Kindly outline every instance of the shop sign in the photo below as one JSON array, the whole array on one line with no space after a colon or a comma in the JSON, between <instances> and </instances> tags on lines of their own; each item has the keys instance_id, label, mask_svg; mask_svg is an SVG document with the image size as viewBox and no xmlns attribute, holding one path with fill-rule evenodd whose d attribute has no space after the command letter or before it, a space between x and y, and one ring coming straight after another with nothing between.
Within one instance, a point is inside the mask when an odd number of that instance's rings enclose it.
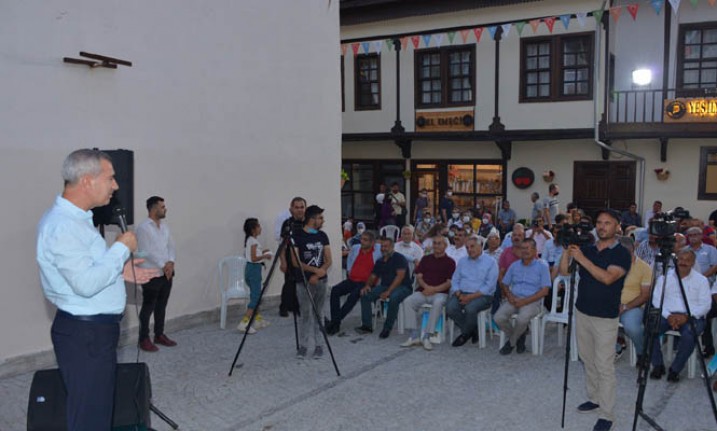
<instances>
[{"instance_id":1,"label":"shop sign","mask_svg":"<svg viewBox=\"0 0 717 431\"><path fill-rule=\"evenodd\" d=\"M664 109L663 122L670 123L717 122L717 98L679 98L675 99L664 99Z\"/></svg>"},{"instance_id":2,"label":"shop sign","mask_svg":"<svg viewBox=\"0 0 717 431\"><path fill-rule=\"evenodd\" d=\"M452 131L474 131L474 111L447 111L445 112L416 112L415 117L415 128L416 132L429 132Z\"/></svg>"}]
</instances>

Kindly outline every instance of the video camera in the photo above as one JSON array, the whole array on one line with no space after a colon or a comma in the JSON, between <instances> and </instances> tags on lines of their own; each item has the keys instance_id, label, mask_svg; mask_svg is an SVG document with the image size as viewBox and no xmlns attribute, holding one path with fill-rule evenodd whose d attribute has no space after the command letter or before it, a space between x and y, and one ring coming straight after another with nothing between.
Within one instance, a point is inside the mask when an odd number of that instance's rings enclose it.
<instances>
[{"instance_id":1,"label":"video camera","mask_svg":"<svg viewBox=\"0 0 717 431\"><path fill-rule=\"evenodd\" d=\"M649 224L649 234L661 238L673 237L677 231L678 221L687 218L691 218L689 211L679 207L671 211L659 213L655 214Z\"/></svg>"},{"instance_id":2,"label":"video camera","mask_svg":"<svg viewBox=\"0 0 717 431\"><path fill-rule=\"evenodd\" d=\"M570 245L577 245L581 247L585 245L588 245L594 242L594 238L592 234L593 227L592 224L586 221L582 221L573 225L563 224L557 234L557 241L562 247L566 248Z\"/></svg>"}]
</instances>

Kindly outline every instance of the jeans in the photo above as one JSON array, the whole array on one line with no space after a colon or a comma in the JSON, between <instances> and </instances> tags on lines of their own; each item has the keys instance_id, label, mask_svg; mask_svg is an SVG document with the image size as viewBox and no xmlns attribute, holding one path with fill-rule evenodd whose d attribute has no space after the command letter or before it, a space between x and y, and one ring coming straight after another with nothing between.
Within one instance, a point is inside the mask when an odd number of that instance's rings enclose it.
<instances>
[{"instance_id":1,"label":"jeans","mask_svg":"<svg viewBox=\"0 0 717 431\"><path fill-rule=\"evenodd\" d=\"M319 280L316 285L309 284L308 289L315 303L319 315L318 320L312 309L312 304L305 287L302 282L296 284L296 292L300 311L299 328L299 342L300 346L308 348L309 337L313 335L315 346L323 346L323 340L318 322L323 319L323 311L327 288L326 284L326 280Z\"/></svg>"},{"instance_id":2,"label":"jeans","mask_svg":"<svg viewBox=\"0 0 717 431\"><path fill-rule=\"evenodd\" d=\"M474 299L465 305L460 304L458 297L451 294L446 305L446 311L447 317L451 318L460 329L462 334L467 335L473 334L477 328L477 317L478 313L489 308L491 306L494 296L492 295L483 295Z\"/></svg>"},{"instance_id":3,"label":"jeans","mask_svg":"<svg viewBox=\"0 0 717 431\"><path fill-rule=\"evenodd\" d=\"M247 306L248 309L256 309L261 291L262 269L262 265L258 263L247 262L245 269L245 281L250 290L250 300Z\"/></svg>"},{"instance_id":4,"label":"jeans","mask_svg":"<svg viewBox=\"0 0 717 431\"><path fill-rule=\"evenodd\" d=\"M644 341L643 309L640 307L634 308L624 312L620 315L619 320L622 325L625 332L632 341L634 345L636 353L639 355L643 355Z\"/></svg>"},{"instance_id":5,"label":"jeans","mask_svg":"<svg viewBox=\"0 0 717 431\"><path fill-rule=\"evenodd\" d=\"M687 322L679 328L680 337L677 348L677 353L670 367L673 372L680 373L684 367L687 361L694 351L695 345L695 337L691 329L691 325ZM659 366L664 364L663 360L660 337L655 337L652 348L652 359L651 361L653 366ZM659 326L658 333L662 335L671 328L664 317L661 317ZM694 319L696 329L699 335L704 330L705 324L704 318L699 319Z\"/></svg>"},{"instance_id":6,"label":"jeans","mask_svg":"<svg viewBox=\"0 0 717 431\"><path fill-rule=\"evenodd\" d=\"M334 286L331 290L330 298L331 320L332 323L339 324L351 311L359 300L360 298L360 290L364 287L365 283L363 282L355 282L347 279ZM340 301L341 297L348 295L342 307Z\"/></svg>"},{"instance_id":7,"label":"jeans","mask_svg":"<svg viewBox=\"0 0 717 431\"><path fill-rule=\"evenodd\" d=\"M384 330L391 330L397 318L399 306L402 301L412 293L411 287L400 285L393 290L389 296L388 307L388 311L384 325ZM388 290L388 286L379 285L361 297L361 310L362 326L367 327L372 327L372 315L371 304L378 300L381 294Z\"/></svg>"},{"instance_id":8,"label":"jeans","mask_svg":"<svg viewBox=\"0 0 717 431\"><path fill-rule=\"evenodd\" d=\"M148 282L142 286L143 297L143 301L139 316L140 324L139 341L149 338L149 320L151 315L154 314L154 333L156 337L164 334L165 313L172 286L172 280L168 280L163 274L161 276L153 278Z\"/></svg>"}]
</instances>

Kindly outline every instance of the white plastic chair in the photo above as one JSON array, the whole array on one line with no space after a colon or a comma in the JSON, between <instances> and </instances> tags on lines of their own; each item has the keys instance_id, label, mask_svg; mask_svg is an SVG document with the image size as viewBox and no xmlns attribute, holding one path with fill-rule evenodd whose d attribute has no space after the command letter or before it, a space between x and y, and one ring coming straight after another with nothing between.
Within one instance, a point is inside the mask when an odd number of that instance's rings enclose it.
<instances>
[{"instance_id":1,"label":"white plastic chair","mask_svg":"<svg viewBox=\"0 0 717 431\"><path fill-rule=\"evenodd\" d=\"M397 226L393 225L388 225L381 227L379 233L381 237L389 237L393 238L394 242L398 240L400 233L401 229Z\"/></svg>"},{"instance_id":2,"label":"white plastic chair","mask_svg":"<svg viewBox=\"0 0 717 431\"><path fill-rule=\"evenodd\" d=\"M491 318L490 308L480 311L477 316L477 329L479 337L479 348L485 348L487 344L486 345L486 340L490 330L491 338L493 334L492 325L489 325ZM454 331L455 323L451 318L449 331L450 335L450 340L453 341L454 339Z\"/></svg>"},{"instance_id":3,"label":"white plastic chair","mask_svg":"<svg viewBox=\"0 0 717 431\"><path fill-rule=\"evenodd\" d=\"M218 282L221 295L220 328L225 330L227 314L227 307L230 299L249 299L249 288L245 284L245 279L244 275L246 263L246 259L241 256L226 256L219 261L217 272Z\"/></svg>"},{"instance_id":4,"label":"white plastic chair","mask_svg":"<svg viewBox=\"0 0 717 431\"><path fill-rule=\"evenodd\" d=\"M680 331L670 330L664 333L664 336L669 337L667 341L663 346L666 345L666 354L662 355L665 357L666 361L671 363L673 359L676 345L675 344L679 339ZM696 375L698 363L698 356L696 349L701 348L701 342L698 342L688 360L688 378L693 379Z\"/></svg>"},{"instance_id":5,"label":"white plastic chair","mask_svg":"<svg viewBox=\"0 0 717 431\"><path fill-rule=\"evenodd\" d=\"M551 293L552 297L551 310L547 313L543 315L541 328L539 334L540 340L539 353L543 356L544 348L545 329L548 322L553 322L558 324L558 346L563 346L563 324L568 324L568 308L570 297L570 277L566 276L557 276L554 281ZM577 361L578 357L575 324L575 319L573 315L573 322L570 341L571 345L570 353L571 361ZM560 300L559 295L559 287L561 282L564 283L564 293L562 301L562 308L560 312L557 311ZM577 285L578 281L576 276L575 293L577 297Z\"/></svg>"},{"instance_id":6,"label":"white plastic chair","mask_svg":"<svg viewBox=\"0 0 717 431\"><path fill-rule=\"evenodd\" d=\"M375 330L377 327L377 322L379 318L385 320L388 311L388 307L390 298L385 300L383 299L379 299L372 303L373 327ZM395 324L397 324L398 332L400 334L404 334L405 331L404 326L404 318L405 320L403 305L403 300L399 305L398 313Z\"/></svg>"},{"instance_id":7,"label":"white plastic chair","mask_svg":"<svg viewBox=\"0 0 717 431\"><path fill-rule=\"evenodd\" d=\"M541 311L530 320L529 327L531 338L531 350L533 355L542 355L541 342L542 338L541 333L542 329L542 319L544 312L543 300L541 297L540 304ZM506 337L504 331L500 330L500 335L499 348L502 348L506 341ZM516 313L511 316L511 322L518 317Z\"/></svg>"}]
</instances>

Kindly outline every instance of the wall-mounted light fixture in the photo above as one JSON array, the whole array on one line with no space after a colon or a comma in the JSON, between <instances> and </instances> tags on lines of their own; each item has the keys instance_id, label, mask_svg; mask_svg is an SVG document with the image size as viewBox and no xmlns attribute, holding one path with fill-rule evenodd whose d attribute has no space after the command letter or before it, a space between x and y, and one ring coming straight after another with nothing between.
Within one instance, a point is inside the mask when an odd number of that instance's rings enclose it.
<instances>
[{"instance_id":1,"label":"wall-mounted light fixture","mask_svg":"<svg viewBox=\"0 0 717 431\"><path fill-rule=\"evenodd\" d=\"M646 68L637 69L632 71L632 81L634 85L643 87L651 84L652 78L652 71Z\"/></svg>"}]
</instances>

